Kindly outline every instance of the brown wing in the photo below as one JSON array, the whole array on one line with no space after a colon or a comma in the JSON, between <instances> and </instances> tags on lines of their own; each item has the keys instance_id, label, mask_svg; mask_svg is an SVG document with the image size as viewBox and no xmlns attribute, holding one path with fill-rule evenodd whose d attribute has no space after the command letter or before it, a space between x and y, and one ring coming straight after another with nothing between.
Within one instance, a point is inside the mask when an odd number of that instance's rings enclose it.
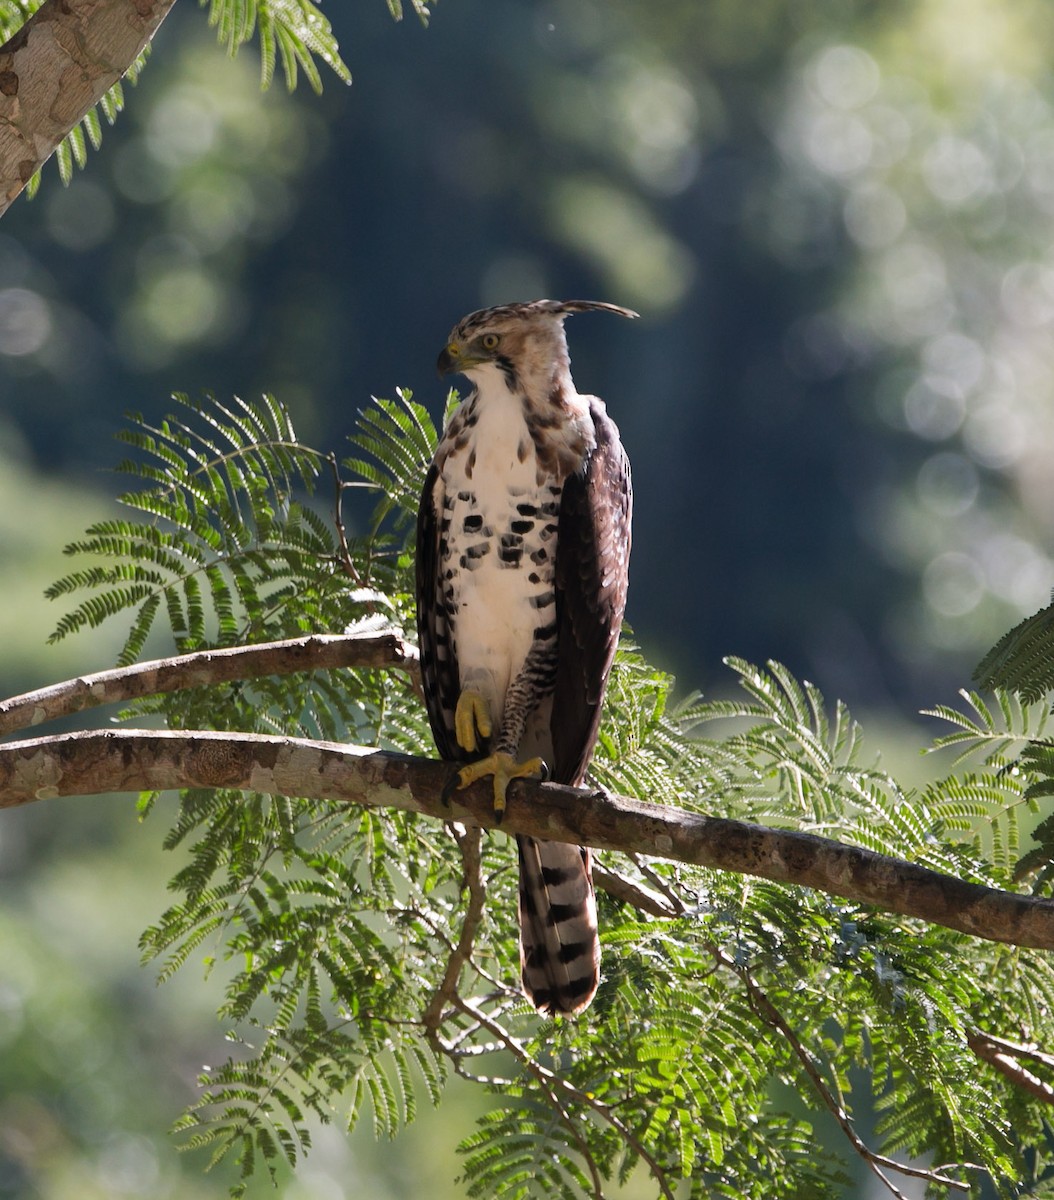
<instances>
[{"instance_id":1,"label":"brown wing","mask_svg":"<svg viewBox=\"0 0 1054 1200\"><path fill-rule=\"evenodd\" d=\"M437 467L434 463L427 474L418 511L416 545L416 604L422 683L429 720L440 757L447 760L457 760L465 757L455 740L454 714L459 693L459 673L453 637L441 588L440 566L445 490Z\"/></svg>"},{"instance_id":2,"label":"brown wing","mask_svg":"<svg viewBox=\"0 0 1054 1200\"><path fill-rule=\"evenodd\" d=\"M553 778L557 782L575 785L583 779L597 738L603 697L615 653L626 602L631 534L632 491L629 464L622 447L617 428L599 401L590 405L597 443L581 470L566 480L561 499L556 560L557 651L558 661L551 722L554 751Z\"/></svg>"}]
</instances>

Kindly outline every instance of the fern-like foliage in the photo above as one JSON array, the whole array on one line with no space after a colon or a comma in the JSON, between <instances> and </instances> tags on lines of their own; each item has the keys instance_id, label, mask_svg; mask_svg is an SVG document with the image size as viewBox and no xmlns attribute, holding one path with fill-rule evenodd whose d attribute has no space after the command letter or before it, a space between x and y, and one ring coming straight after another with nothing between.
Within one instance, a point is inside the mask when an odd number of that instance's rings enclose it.
<instances>
[{"instance_id":1,"label":"fern-like foliage","mask_svg":"<svg viewBox=\"0 0 1054 1200\"><path fill-rule=\"evenodd\" d=\"M1016 693L1026 704L1038 701L1054 689L1054 603L1026 619L1003 636L985 656L975 670L974 677L980 686L986 688L997 688Z\"/></svg>"},{"instance_id":2,"label":"fern-like foliage","mask_svg":"<svg viewBox=\"0 0 1054 1200\"><path fill-rule=\"evenodd\" d=\"M994 690L992 704L977 693L963 693L970 710L967 714L942 706L932 713L954 724L955 731L937 740L937 748L955 747L960 760L971 759L979 765L979 774L948 782L944 794L961 801L961 819L980 811L1003 798L998 820L991 825L992 849L1012 870L1015 880L1031 879L1036 892L1049 893L1054 882L1054 815L1049 802L1054 793L1054 741L1050 729L1051 697L1054 692L1054 604L1032 615L1004 635L987 653L973 673L980 686ZM1036 845L1020 854L1020 828L1023 817Z\"/></svg>"},{"instance_id":3,"label":"fern-like foliage","mask_svg":"<svg viewBox=\"0 0 1054 1200\"><path fill-rule=\"evenodd\" d=\"M288 90L294 91L301 70L316 94L322 91L322 78L316 60L321 60L342 82L351 83L350 71L340 55L338 45L330 24L317 5L310 0L199 0L200 4L209 9L209 24L216 28L219 39L233 58L244 44L258 34L261 59L261 81L264 88L268 88L273 80L276 63L281 62Z\"/></svg>"},{"instance_id":4,"label":"fern-like foliage","mask_svg":"<svg viewBox=\"0 0 1054 1200\"><path fill-rule=\"evenodd\" d=\"M422 24L427 24L431 14L431 7L435 0L411 0L412 9ZM403 19L403 6L401 0L388 0L388 8L394 20L399 21Z\"/></svg>"},{"instance_id":5,"label":"fern-like foliage","mask_svg":"<svg viewBox=\"0 0 1054 1200\"><path fill-rule=\"evenodd\" d=\"M941 1176L979 1194L1040 1195L1049 1172L1042 1104L980 1066L968 1043L973 1030L1042 1046L1054 1043L1054 970L1043 953L993 945L798 889L647 858L609 856L606 866L668 905L668 919L599 893L605 977L591 1010L578 1021L542 1021L517 991L515 851L501 834L484 837L392 810L358 810L249 792L185 792L166 844L186 856L171 882L174 903L143 933L142 948L165 978L189 962L228 965L220 1012L236 1051L202 1079L202 1097L178 1125L186 1141L240 1160L243 1189L254 1173L303 1158L317 1122L371 1120L377 1135L391 1138L456 1074L491 1094L488 1112L460 1144L468 1196L598 1196L643 1171L661 1197L837 1197L844 1182L844 1162L816 1151L816 1117L834 1114L850 1138L853 1114L879 1106L878 1150L942 1163ZM132 516L97 525L69 549L92 563L59 580L50 595L77 599L55 636L112 618L130 623L123 662L152 646L192 649L382 622L412 637L413 513L438 432L427 411L404 392L365 408L345 461L302 445L277 400L188 403L157 426L138 419L124 437L134 456L120 468L137 484L121 498ZM720 815L806 829L993 885L1012 886L1024 814L1041 810L1054 769L1054 746L1044 740L1046 710L1002 694L993 707L971 695L969 711L939 710L954 726L941 745L965 755L958 772L919 793L903 787L868 756L852 714L779 665L728 660L739 686L734 699L675 698L673 678L651 666L627 635L614 666L592 778L623 794ZM383 672L340 672L173 693L136 706L176 727L233 728L347 739L426 755L432 751L421 704L403 677ZM359 533L345 531L344 498L364 491L376 500Z\"/></svg>"},{"instance_id":6,"label":"fern-like foliage","mask_svg":"<svg viewBox=\"0 0 1054 1200\"><path fill-rule=\"evenodd\" d=\"M320 593L339 567L332 531L310 508L292 498L295 487L310 493L320 468L320 456L298 443L284 413L270 397L250 404L237 399L229 406L195 407L179 396L190 418L173 417L152 428L141 420L121 437L140 455L122 462L117 471L134 477L140 486L121 495L119 501L141 518L104 520L88 529L85 537L67 546L64 553L97 560L99 564L67 574L46 592L49 600L87 591L91 594L60 620L51 638L57 641L84 625L93 626L126 610L136 613L119 660L127 664L140 654L160 613L164 612L178 652L259 639L264 629L312 620L296 598L305 592ZM282 618L294 602L298 612L290 623Z\"/></svg>"}]
</instances>

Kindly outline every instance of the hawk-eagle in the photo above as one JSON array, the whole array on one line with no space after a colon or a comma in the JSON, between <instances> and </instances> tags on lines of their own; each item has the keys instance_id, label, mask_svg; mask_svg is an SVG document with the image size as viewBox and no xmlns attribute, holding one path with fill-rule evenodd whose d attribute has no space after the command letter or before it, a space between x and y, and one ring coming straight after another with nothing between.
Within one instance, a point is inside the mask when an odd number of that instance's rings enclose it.
<instances>
[{"instance_id":1,"label":"hawk-eagle","mask_svg":"<svg viewBox=\"0 0 1054 1200\"><path fill-rule=\"evenodd\" d=\"M441 374L462 373L475 385L448 422L424 484L417 527L417 610L423 684L431 726L441 758L467 764L451 780L458 788L491 775L499 820L510 779L550 771L552 780L573 786L582 784L598 734L601 706L626 603L631 511L630 470L616 428L599 399L578 394L570 373L563 321L570 314L596 309L633 318L631 310L600 302L537 300L472 312L455 326L437 362ZM577 1013L591 1002L599 981L599 945L589 849L519 837L521 968L524 991L539 1011Z\"/></svg>"}]
</instances>

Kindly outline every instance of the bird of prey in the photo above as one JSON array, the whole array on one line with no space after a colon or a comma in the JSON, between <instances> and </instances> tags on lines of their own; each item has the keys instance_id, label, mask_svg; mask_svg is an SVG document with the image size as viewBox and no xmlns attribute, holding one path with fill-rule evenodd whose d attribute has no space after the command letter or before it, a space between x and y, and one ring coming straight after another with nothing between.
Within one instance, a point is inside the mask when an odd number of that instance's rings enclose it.
<instances>
[{"instance_id":1,"label":"bird of prey","mask_svg":"<svg viewBox=\"0 0 1054 1200\"><path fill-rule=\"evenodd\" d=\"M575 787L583 782L598 734L601 706L626 604L632 495L629 466L618 433L601 400L577 392L571 374L563 321L571 314L594 310L636 317L629 309L601 302L536 300L475 311L456 324L437 362L440 374L463 373L475 386L448 421L425 481L417 524L417 613L424 692L432 730L441 758L461 763L449 790L492 775L497 819L504 813L506 788L514 777L544 776L547 763L552 780ZM590 1003L598 986L600 955L589 849L518 836L521 975L525 993L540 1012L577 1014Z\"/></svg>"}]
</instances>

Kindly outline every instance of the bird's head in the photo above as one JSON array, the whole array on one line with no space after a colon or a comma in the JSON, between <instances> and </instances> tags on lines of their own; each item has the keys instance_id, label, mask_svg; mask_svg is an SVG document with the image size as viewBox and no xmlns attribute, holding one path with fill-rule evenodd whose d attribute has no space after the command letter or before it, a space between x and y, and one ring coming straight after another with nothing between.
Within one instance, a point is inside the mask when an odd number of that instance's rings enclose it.
<instances>
[{"instance_id":1,"label":"bird's head","mask_svg":"<svg viewBox=\"0 0 1054 1200\"><path fill-rule=\"evenodd\" d=\"M567 368L567 351L563 328L564 319L573 313L592 310L605 311L632 318L639 315L629 309L603 302L538 300L533 302L509 304L476 311L463 318L454 328L436 363L440 374L458 373L479 377L489 369L498 368L511 388L536 371L546 369L551 373L555 363Z\"/></svg>"}]
</instances>

